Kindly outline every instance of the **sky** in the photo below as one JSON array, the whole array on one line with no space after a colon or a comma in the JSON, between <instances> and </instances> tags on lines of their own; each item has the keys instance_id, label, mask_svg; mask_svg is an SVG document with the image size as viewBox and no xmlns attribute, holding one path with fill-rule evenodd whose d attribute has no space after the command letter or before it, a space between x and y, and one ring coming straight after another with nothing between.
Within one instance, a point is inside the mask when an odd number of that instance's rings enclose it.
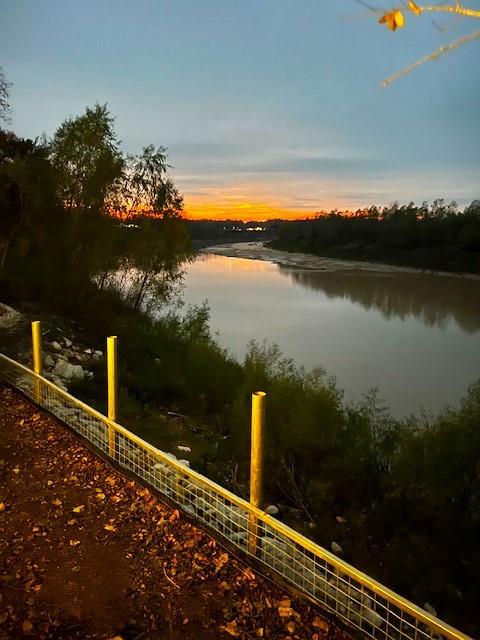
<instances>
[{"instance_id":1,"label":"sky","mask_svg":"<svg viewBox=\"0 0 480 640\"><path fill-rule=\"evenodd\" d=\"M172 175L184 198L188 217L251 219L303 217L320 210L343 209L444 198L465 205L480 195L480 40L473 41L383 88L380 81L435 49L479 28L478 20L406 13L406 26L393 33L377 23L378 16L353 0L114 0L0 0L0 63L11 87L12 127L19 135L34 137L44 132L50 137L65 118L81 114L87 105L106 102L115 118L116 131L126 152L136 152L149 143L168 147ZM389 0L369 0L373 6L385 10L393 8ZM480 0L471 0L465 5L480 9Z\"/></svg>"}]
</instances>

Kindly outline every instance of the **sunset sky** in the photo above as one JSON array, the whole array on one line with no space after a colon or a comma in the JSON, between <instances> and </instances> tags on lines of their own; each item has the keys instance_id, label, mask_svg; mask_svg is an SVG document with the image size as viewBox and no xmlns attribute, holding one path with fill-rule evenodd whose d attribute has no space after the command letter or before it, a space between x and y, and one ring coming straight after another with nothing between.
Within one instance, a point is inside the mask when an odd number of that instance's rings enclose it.
<instances>
[{"instance_id":1,"label":"sunset sky","mask_svg":"<svg viewBox=\"0 0 480 640\"><path fill-rule=\"evenodd\" d=\"M304 216L322 209L343 208L446 197L463 205L480 195L480 41L475 41L383 89L379 83L387 76L438 47L478 28L477 21L408 14L406 28L393 34L377 23L377 17L353 0L71 0L0 0L0 64L12 84L12 128L22 136L51 135L64 118L81 113L86 105L107 102L116 119L116 128L124 149L133 152L150 143L167 145L174 179L185 197L186 212L192 217L259 219ZM393 5L372 1L386 10ZM480 8L479 0L471 0L469 5Z\"/></svg>"}]
</instances>

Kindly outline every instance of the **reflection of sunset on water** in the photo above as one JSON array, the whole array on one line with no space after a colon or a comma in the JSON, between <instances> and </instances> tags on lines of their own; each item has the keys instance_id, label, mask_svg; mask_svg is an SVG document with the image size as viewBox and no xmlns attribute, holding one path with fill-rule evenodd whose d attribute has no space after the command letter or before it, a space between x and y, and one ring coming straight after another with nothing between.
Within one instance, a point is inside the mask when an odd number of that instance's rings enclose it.
<instances>
[{"instance_id":1,"label":"reflection of sunset on water","mask_svg":"<svg viewBox=\"0 0 480 640\"><path fill-rule=\"evenodd\" d=\"M218 332L219 343L242 360L248 342L252 339L277 343L284 354L309 369L318 366L324 367L328 374L336 376L348 399L358 400L368 388L378 386L382 396L398 417L420 410L422 406L435 409L458 402L468 385L480 375L479 309L480 281L427 274L398 273L392 274L339 272L280 267L272 262L211 254L201 254L197 261L187 266L184 297L187 304L200 304L207 300L210 307L212 332ZM452 376L447 378L444 373L446 361Z\"/></svg>"}]
</instances>

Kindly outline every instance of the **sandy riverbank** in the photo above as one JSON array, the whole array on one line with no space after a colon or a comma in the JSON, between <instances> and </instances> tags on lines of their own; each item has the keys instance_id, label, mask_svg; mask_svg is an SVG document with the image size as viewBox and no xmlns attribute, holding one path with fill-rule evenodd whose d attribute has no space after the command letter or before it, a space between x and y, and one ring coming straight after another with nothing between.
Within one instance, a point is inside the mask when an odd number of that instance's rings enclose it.
<instances>
[{"instance_id":1,"label":"sandy riverbank","mask_svg":"<svg viewBox=\"0 0 480 640\"><path fill-rule=\"evenodd\" d=\"M480 276L473 274L462 274L413 268L355 260L344 260L317 256L309 254L281 251L264 246L264 242L246 242L244 243L230 243L208 247L201 250L203 253L248 259L268 261L284 267L329 272L369 272L386 274L393 273L431 274L452 277L459 277L480 280Z\"/></svg>"}]
</instances>

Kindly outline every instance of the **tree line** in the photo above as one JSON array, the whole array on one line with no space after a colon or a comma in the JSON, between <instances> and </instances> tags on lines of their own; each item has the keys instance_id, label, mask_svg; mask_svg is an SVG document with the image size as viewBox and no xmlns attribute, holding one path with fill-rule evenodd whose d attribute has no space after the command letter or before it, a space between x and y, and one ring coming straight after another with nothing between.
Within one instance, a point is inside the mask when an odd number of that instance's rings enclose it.
<instances>
[{"instance_id":1,"label":"tree line","mask_svg":"<svg viewBox=\"0 0 480 640\"><path fill-rule=\"evenodd\" d=\"M374 206L354 212L333 211L319 214L313 219L281 223L274 246L281 249L299 251L340 258L368 260L421 268L454 272L480 273L480 200L475 200L462 211L455 202L447 203L441 198L430 204L426 202L419 206L412 202L406 205L395 203L391 206L380 208Z\"/></svg>"}]
</instances>

